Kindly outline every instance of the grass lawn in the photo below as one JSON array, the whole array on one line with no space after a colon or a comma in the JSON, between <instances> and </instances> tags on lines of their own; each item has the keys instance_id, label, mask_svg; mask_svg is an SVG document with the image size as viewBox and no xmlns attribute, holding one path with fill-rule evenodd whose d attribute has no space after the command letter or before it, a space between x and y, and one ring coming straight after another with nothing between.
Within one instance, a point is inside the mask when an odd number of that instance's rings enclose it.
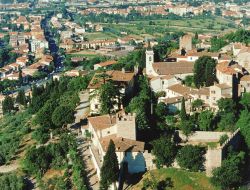
<instances>
[{"instance_id":1,"label":"grass lawn","mask_svg":"<svg viewBox=\"0 0 250 190\"><path fill-rule=\"evenodd\" d=\"M142 180L137 184L136 185L131 187L130 190L141 190L143 187L143 180L147 178L151 180L152 176L153 176L155 180L159 181L163 180L170 177L173 183L173 187L169 189L176 190L219 190L219 189L215 187L209 182L209 178L204 175L206 174L202 173L190 172L178 169L173 168L169 168L165 169L162 168L162 169L150 171L150 173L148 172L144 175Z\"/></svg>"},{"instance_id":2,"label":"grass lawn","mask_svg":"<svg viewBox=\"0 0 250 190\"><path fill-rule=\"evenodd\" d=\"M93 40L97 40L112 39L116 39L117 37L115 34L103 32L94 32L92 33L86 33L84 34L86 38L88 38L89 41Z\"/></svg>"},{"instance_id":3,"label":"grass lawn","mask_svg":"<svg viewBox=\"0 0 250 190\"><path fill-rule=\"evenodd\" d=\"M83 51L76 52L68 53L66 56L70 58L73 57L83 57L91 59L92 58L99 56L99 54L94 51L88 50L81 50Z\"/></svg>"}]
</instances>

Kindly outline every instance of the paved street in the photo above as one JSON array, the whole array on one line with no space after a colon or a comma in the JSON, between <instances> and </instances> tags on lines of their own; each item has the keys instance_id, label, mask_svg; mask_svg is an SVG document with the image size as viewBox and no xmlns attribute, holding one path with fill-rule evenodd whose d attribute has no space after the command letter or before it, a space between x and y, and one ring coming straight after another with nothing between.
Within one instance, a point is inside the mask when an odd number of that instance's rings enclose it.
<instances>
[{"instance_id":1,"label":"paved street","mask_svg":"<svg viewBox=\"0 0 250 190\"><path fill-rule=\"evenodd\" d=\"M77 107L76 110L75 119L75 123L71 129L75 134L78 134L76 138L77 140L78 146L78 150L81 151L82 156L86 166L87 177L88 177L90 187L88 188L94 190L98 190L99 188L98 178L96 172L94 165L91 159L91 155L88 146L88 142L85 141L82 135L75 131L77 130L83 125L81 121L87 117L89 110L89 95L88 91L81 91L79 95L80 99L80 103Z\"/></svg>"},{"instance_id":2,"label":"paved street","mask_svg":"<svg viewBox=\"0 0 250 190\"><path fill-rule=\"evenodd\" d=\"M75 123L78 123L88 115L89 107L89 93L87 91L84 91L80 92L79 96L80 100L80 104L77 106L76 110L75 119Z\"/></svg>"}]
</instances>

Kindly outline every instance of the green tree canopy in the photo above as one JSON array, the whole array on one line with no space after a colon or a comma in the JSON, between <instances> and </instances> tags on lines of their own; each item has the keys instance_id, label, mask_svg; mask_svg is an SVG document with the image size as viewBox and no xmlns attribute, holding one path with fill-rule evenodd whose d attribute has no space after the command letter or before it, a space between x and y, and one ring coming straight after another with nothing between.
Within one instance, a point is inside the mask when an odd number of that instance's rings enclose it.
<instances>
[{"instance_id":1,"label":"green tree canopy","mask_svg":"<svg viewBox=\"0 0 250 190\"><path fill-rule=\"evenodd\" d=\"M213 85L216 80L217 82L215 68L217 63L214 59L208 56L202 56L195 62L194 69L194 83L197 88L199 88L203 86L209 86Z\"/></svg>"},{"instance_id":2,"label":"green tree canopy","mask_svg":"<svg viewBox=\"0 0 250 190\"><path fill-rule=\"evenodd\" d=\"M248 146L249 149L250 147L250 112L247 110L243 110L240 115L240 117L236 124L236 127L241 129L241 133L244 137L245 141Z\"/></svg>"},{"instance_id":3,"label":"green tree canopy","mask_svg":"<svg viewBox=\"0 0 250 190\"><path fill-rule=\"evenodd\" d=\"M101 104L101 113L104 114L110 114L112 110L112 108L113 110L116 104L117 106L120 102L120 94L119 89L118 87L114 85L114 83L109 81L102 85L100 89L97 91L100 91L100 97L99 97Z\"/></svg>"},{"instance_id":4,"label":"green tree canopy","mask_svg":"<svg viewBox=\"0 0 250 190\"><path fill-rule=\"evenodd\" d=\"M213 171L213 177L211 178L211 182L217 186L221 187L222 190L233 189L239 187L243 179L243 173L245 161L244 162L245 157L245 153L243 152L238 153L240 154L235 154L229 155L227 159L223 160L222 163L221 167L215 168Z\"/></svg>"},{"instance_id":5,"label":"green tree canopy","mask_svg":"<svg viewBox=\"0 0 250 190\"><path fill-rule=\"evenodd\" d=\"M156 157L155 161L158 168L164 166L171 166L174 161L177 152L177 148L175 144L171 139L172 138L163 136L156 140L155 140L152 142L153 148L152 152Z\"/></svg>"},{"instance_id":6,"label":"green tree canopy","mask_svg":"<svg viewBox=\"0 0 250 190\"><path fill-rule=\"evenodd\" d=\"M250 93L244 93L240 101L240 102L244 107L246 109L249 111L250 111Z\"/></svg>"},{"instance_id":7,"label":"green tree canopy","mask_svg":"<svg viewBox=\"0 0 250 190\"><path fill-rule=\"evenodd\" d=\"M107 190L111 184L116 182L118 180L119 174L119 166L117 156L115 150L115 145L113 141L111 139L106 153L104 157L103 164L101 170L101 174L100 189L105 190Z\"/></svg>"},{"instance_id":8,"label":"green tree canopy","mask_svg":"<svg viewBox=\"0 0 250 190\"><path fill-rule=\"evenodd\" d=\"M52 121L56 126L60 127L67 124L74 122L74 111L71 106L60 106L58 107L54 110L54 111L52 115Z\"/></svg>"},{"instance_id":9,"label":"green tree canopy","mask_svg":"<svg viewBox=\"0 0 250 190\"><path fill-rule=\"evenodd\" d=\"M204 166L205 158L204 156L206 152L202 147L190 145L186 145L179 150L177 154L177 161L180 167L187 169L188 169L191 171L199 171L204 170Z\"/></svg>"},{"instance_id":10,"label":"green tree canopy","mask_svg":"<svg viewBox=\"0 0 250 190\"><path fill-rule=\"evenodd\" d=\"M16 98L16 102L26 107L27 106L27 102L24 90L20 90L18 93L17 97Z\"/></svg>"},{"instance_id":11,"label":"green tree canopy","mask_svg":"<svg viewBox=\"0 0 250 190\"><path fill-rule=\"evenodd\" d=\"M212 112L208 110L201 112L198 117L199 127L200 129L204 131L208 131L209 129L209 131L213 129L213 119L214 117L213 112Z\"/></svg>"},{"instance_id":12,"label":"green tree canopy","mask_svg":"<svg viewBox=\"0 0 250 190\"><path fill-rule=\"evenodd\" d=\"M10 113L13 109L14 111L14 102L12 97L8 96L6 96L2 104L3 113L5 114Z\"/></svg>"},{"instance_id":13,"label":"green tree canopy","mask_svg":"<svg viewBox=\"0 0 250 190\"><path fill-rule=\"evenodd\" d=\"M184 121L188 119L187 112L186 114L185 100L183 96L182 100L181 105L180 115L181 121Z\"/></svg>"}]
</instances>

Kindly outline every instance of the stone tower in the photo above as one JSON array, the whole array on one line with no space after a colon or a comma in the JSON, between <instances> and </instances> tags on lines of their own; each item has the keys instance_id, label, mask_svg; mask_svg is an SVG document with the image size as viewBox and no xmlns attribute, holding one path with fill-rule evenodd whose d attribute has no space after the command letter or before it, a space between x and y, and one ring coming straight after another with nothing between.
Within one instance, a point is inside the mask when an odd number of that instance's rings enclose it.
<instances>
[{"instance_id":1,"label":"stone tower","mask_svg":"<svg viewBox=\"0 0 250 190\"><path fill-rule=\"evenodd\" d=\"M185 35L181 37L180 38L179 46L180 50L182 49L186 49L184 50L188 51L192 50L192 36L188 34Z\"/></svg>"},{"instance_id":2,"label":"stone tower","mask_svg":"<svg viewBox=\"0 0 250 190\"><path fill-rule=\"evenodd\" d=\"M117 136L119 137L128 138L126 139L136 140L136 129L135 114L127 113L129 114L123 113L118 113L116 116L117 132Z\"/></svg>"},{"instance_id":3,"label":"stone tower","mask_svg":"<svg viewBox=\"0 0 250 190\"><path fill-rule=\"evenodd\" d=\"M151 49L147 49L146 52L146 74L149 75L153 75L153 70L154 56L154 51Z\"/></svg>"}]
</instances>

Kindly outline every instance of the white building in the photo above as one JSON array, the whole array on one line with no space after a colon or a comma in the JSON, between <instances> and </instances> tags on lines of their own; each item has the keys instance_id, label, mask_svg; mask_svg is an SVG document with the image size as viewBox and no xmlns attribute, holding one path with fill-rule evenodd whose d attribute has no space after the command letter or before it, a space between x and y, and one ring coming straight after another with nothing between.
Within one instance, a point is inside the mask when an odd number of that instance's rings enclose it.
<instances>
[{"instance_id":1,"label":"white building","mask_svg":"<svg viewBox=\"0 0 250 190\"><path fill-rule=\"evenodd\" d=\"M39 49L42 49L49 48L49 45L47 41L46 40L40 41L42 40L32 39L30 43L31 47L31 52L36 52L38 48Z\"/></svg>"},{"instance_id":2,"label":"white building","mask_svg":"<svg viewBox=\"0 0 250 190\"><path fill-rule=\"evenodd\" d=\"M121 167L123 163L127 163L129 173L137 173L146 171L147 166L149 168L153 165L151 154L145 151L145 147L144 142L136 141L136 134L135 115L130 114L126 114L122 112L115 115L106 115L88 118L88 126L87 130L91 133L92 144L91 142L90 151L93 157L91 157L96 168L98 177L100 178L100 170L103 163L103 158L106 152L111 139L114 143L116 148L116 154ZM85 133L85 130L82 131Z\"/></svg>"}]
</instances>

